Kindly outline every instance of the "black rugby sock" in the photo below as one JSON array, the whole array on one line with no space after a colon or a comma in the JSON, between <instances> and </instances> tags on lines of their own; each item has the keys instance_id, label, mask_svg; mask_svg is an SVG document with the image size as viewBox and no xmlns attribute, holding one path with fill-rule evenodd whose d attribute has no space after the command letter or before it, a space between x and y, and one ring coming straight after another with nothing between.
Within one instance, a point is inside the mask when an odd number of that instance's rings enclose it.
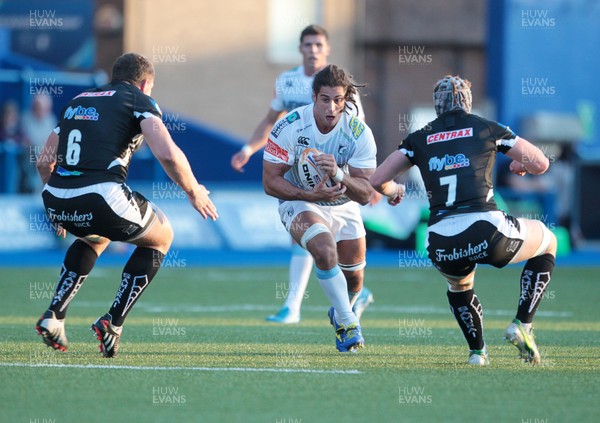
<instances>
[{"instance_id":1,"label":"black rugby sock","mask_svg":"<svg viewBox=\"0 0 600 423\"><path fill-rule=\"evenodd\" d=\"M462 331L464 336L468 343L470 350L480 350L484 348L483 331L483 318L482 307L473 289L465 291L457 292L447 291L448 300L452 311Z\"/></svg>"},{"instance_id":2,"label":"black rugby sock","mask_svg":"<svg viewBox=\"0 0 600 423\"><path fill-rule=\"evenodd\" d=\"M553 255L549 254L543 254L543 255L532 258L527 261L523 270L520 281L521 292L519 302L516 318L523 323L531 323L547 287L550 281L555 264L555 259Z\"/></svg>"},{"instance_id":3,"label":"black rugby sock","mask_svg":"<svg viewBox=\"0 0 600 423\"><path fill-rule=\"evenodd\" d=\"M143 247L138 247L132 254L129 260L125 266L122 275L122 281L115 299L108 313L112 316L112 324L118 327L122 325L128 313L139 298L144 290L150 283L158 271L162 263L164 257L163 253L157 250Z\"/></svg>"},{"instance_id":4,"label":"black rugby sock","mask_svg":"<svg viewBox=\"0 0 600 423\"><path fill-rule=\"evenodd\" d=\"M56 318L60 319L64 319L66 315L68 305L75 296L92 269L98 257L93 248L81 240L77 239L69 248L66 253L58 283L55 290L55 294L48 309L54 311Z\"/></svg>"}]
</instances>

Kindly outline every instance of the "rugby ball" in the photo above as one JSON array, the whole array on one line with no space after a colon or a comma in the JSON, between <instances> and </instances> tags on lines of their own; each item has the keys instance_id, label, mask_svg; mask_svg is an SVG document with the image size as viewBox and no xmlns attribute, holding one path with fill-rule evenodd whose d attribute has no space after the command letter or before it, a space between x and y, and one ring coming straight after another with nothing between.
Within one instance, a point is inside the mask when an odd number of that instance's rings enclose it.
<instances>
[{"instance_id":1,"label":"rugby ball","mask_svg":"<svg viewBox=\"0 0 600 423\"><path fill-rule=\"evenodd\" d=\"M315 163L314 156L322 154L319 150L312 148L307 148L301 153L297 163L297 169L300 182L305 190L312 190L325 178L327 179L326 186L331 188L337 184Z\"/></svg>"}]
</instances>

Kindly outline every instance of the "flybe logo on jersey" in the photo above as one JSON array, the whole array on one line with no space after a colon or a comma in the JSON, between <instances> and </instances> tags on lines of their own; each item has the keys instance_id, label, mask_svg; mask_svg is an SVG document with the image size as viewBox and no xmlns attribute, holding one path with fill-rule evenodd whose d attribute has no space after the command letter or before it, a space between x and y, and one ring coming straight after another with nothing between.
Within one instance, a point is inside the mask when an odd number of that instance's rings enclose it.
<instances>
[{"instance_id":1,"label":"flybe logo on jersey","mask_svg":"<svg viewBox=\"0 0 600 423\"><path fill-rule=\"evenodd\" d=\"M365 126L357 117L353 116L349 123L349 126L353 135L355 139L358 139L364 130Z\"/></svg>"},{"instance_id":2,"label":"flybe logo on jersey","mask_svg":"<svg viewBox=\"0 0 600 423\"><path fill-rule=\"evenodd\" d=\"M473 128L466 128L454 131L441 132L430 135L427 138L427 144L429 144L448 141L461 138L469 137L473 137Z\"/></svg>"},{"instance_id":3,"label":"flybe logo on jersey","mask_svg":"<svg viewBox=\"0 0 600 423\"><path fill-rule=\"evenodd\" d=\"M99 119L99 115L94 107L84 108L86 107L78 106L76 108L70 107L65 111L64 117L65 119L86 120L96 121Z\"/></svg>"},{"instance_id":4,"label":"flybe logo on jersey","mask_svg":"<svg viewBox=\"0 0 600 423\"><path fill-rule=\"evenodd\" d=\"M470 160L463 154L458 154L454 156L446 154L443 158L436 157L438 156L430 158L429 163L429 170L434 171L451 170L470 166Z\"/></svg>"},{"instance_id":5,"label":"flybe logo on jersey","mask_svg":"<svg viewBox=\"0 0 600 423\"><path fill-rule=\"evenodd\" d=\"M284 128L295 121L299 119L300 117L299 113L296 111L287 116L278 122L273 128L271 132L271 133L274 137L278 137L282 130Z\"/></svg>"}]
</instances>

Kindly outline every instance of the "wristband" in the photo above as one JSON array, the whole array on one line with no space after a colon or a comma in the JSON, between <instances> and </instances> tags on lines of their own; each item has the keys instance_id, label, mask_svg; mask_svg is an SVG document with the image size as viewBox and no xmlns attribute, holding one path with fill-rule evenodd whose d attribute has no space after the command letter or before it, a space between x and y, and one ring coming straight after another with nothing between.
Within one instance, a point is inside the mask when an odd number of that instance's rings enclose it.
<instances>
[{"instance_id":1,"label":"wristband","mask_svg":"<svg viewBox=\"0 0 600 423\"><path fill-rule=\"evenodd\" d=\"M252 156L253 152L252 146L251 148L250 145L247 144L243 146L241 150L243 153L249 156Z\"/></svg>"},{"instance_id":2,"label":"wristband","mask_svg":"<svg viewBox=\"0 0 600 423\"><path fill-rule=\"evenodd\" d=\"M336 173L334 177L332 178L335 182L340 183L343 181L345 174L341 169L342 168L338 167Z\"/></svg>"}]
</instances>

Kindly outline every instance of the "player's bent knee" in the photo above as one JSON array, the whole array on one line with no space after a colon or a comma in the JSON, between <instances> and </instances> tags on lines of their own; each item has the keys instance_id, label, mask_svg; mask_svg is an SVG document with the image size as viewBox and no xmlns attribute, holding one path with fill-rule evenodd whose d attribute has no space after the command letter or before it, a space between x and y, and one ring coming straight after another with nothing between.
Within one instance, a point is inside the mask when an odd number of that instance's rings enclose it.
<instances>
[{"instance_id":1,"label":"player's bent knee","mask_svg":"<svg viewBox=\"0 0 600 423\"><path fill-rule=\"evenodd\" d=\"M316 236L322 233L330 233L329 229L325 225L321 223L315 223L308 228L304 233L301 238L300 244L301 244L303 248L307 249L307 245L309 241L310 241Z\"/></svg>"},{"instance_id":2,"label":"player's bent knee","mask_svg":"<svg viewBox=\"0 0 600 423\"><path fill-rule=\"evenodd\" d=\"M157 219L146 234L140 238L131 242L137 246L155 249L165 254L167 253L172 243L174 236L173 230L168 220L166 219Z\"/></svg>"},{"instance_id":3,"label":"player's bent knee","mask_svg":"<svg viewBox=\"0 0 600 423\"><path fill-rule=\"evenodd\" d=\"M93 247L98 246L105 246L109 244L110 240L107 238L102 236L96 235L88 235L80 239L88 244Z\"/></svg>"},{"instance_id":4,"label":"player's bent knee","mask_svg":"<svg viewBox=\"0 0 600 423\"><path fill-rule=\"evenodd\" d=\"M466 291L473 288L474 282L474 271L472 273L464 277L460 277L452 276L442 273L442 274L446 279L449 286L449 290L452 292L459 292Z\"/></svg>"},{"instance_id":5,"label":"player's bent knee","mask_svg":"<svg viewBox=\"0 0 600 423\"><path fill-rule=\"evenodd\" d=\"M323 268L331 268L336 266L337 262L337 255L333 241L331 246L326 243L321 243L317 246L311 244L308 249L314 260L316 266Z\"/></svg>"},{"instance_id":6,"label":"player's bent knee","mask_svg":"<svg viewBox=\"0 0 600 423\"><path fill-rule=\"evenodd\" d=\"M536 257L543 254L550 254L554 256L556 255L557 244L557 240L555 235L551 232L543 222L537 222L541 225L542 231L541 240L540 244L538 248L535 252L532 257Z\"/></svg>"},{"instance_id":7,"label":"player's bent knee","mask_svg":"<svg viewBox=\"0 0 600 423\"><path fill-rule=\"evenodd\" d=\"M358 263L349 265L347 264L338 263L338 265L343 272L346 278L348 286L351 291L359 290L362 286L364 277L364 269L366 265L366 259Z\"/></svg>"},{"instance_id":8,"label":"player's bent knee","mask_svg":"<svg viewBox=\"0 0 600 423\"><path fill-rule=\"evenodd\" d=\"M473 280L470 281L470 283L466 283L453 281L447 278L447 282L449 286L449 290L452 292L461 292L466 291L473 288Z\"/></svg>"},{"instance_id":9,"label":"player's bent knee","mask_svg":"<svg viewBox=\"0 0 600 423\"><path fill-rule=\"evenodd\" d=\"M165 225L163 227L161 243L164 247L165 251L169 249L173 241L174 237L174 233L172 228L169 222L167 220Z\"/></svg>"},{"instance_id":10,"label":"player's bent knee","mask_svg":"<svg viewBox=\"0 0 600 423\"><path fill-rule=\"evenodd\" d=\"M108 238L96 235L89 235L84 237L77 239L86 244L93 249L98 256L104 251L110 242Z\"/></svg>"},{"instance_id":11,"label":"player's bent knee","mask_svg":"<svg viewBox=\"0 0 600 423\"><path fill-rule=\"evenodd\" d=\"M174 232L171 225L170 226L170 222L168 220L164 223L166 223L165 234L165 242L169 242L168 243L169 248L172 243L174 238Z\"/></svg>"}]
</instances>

